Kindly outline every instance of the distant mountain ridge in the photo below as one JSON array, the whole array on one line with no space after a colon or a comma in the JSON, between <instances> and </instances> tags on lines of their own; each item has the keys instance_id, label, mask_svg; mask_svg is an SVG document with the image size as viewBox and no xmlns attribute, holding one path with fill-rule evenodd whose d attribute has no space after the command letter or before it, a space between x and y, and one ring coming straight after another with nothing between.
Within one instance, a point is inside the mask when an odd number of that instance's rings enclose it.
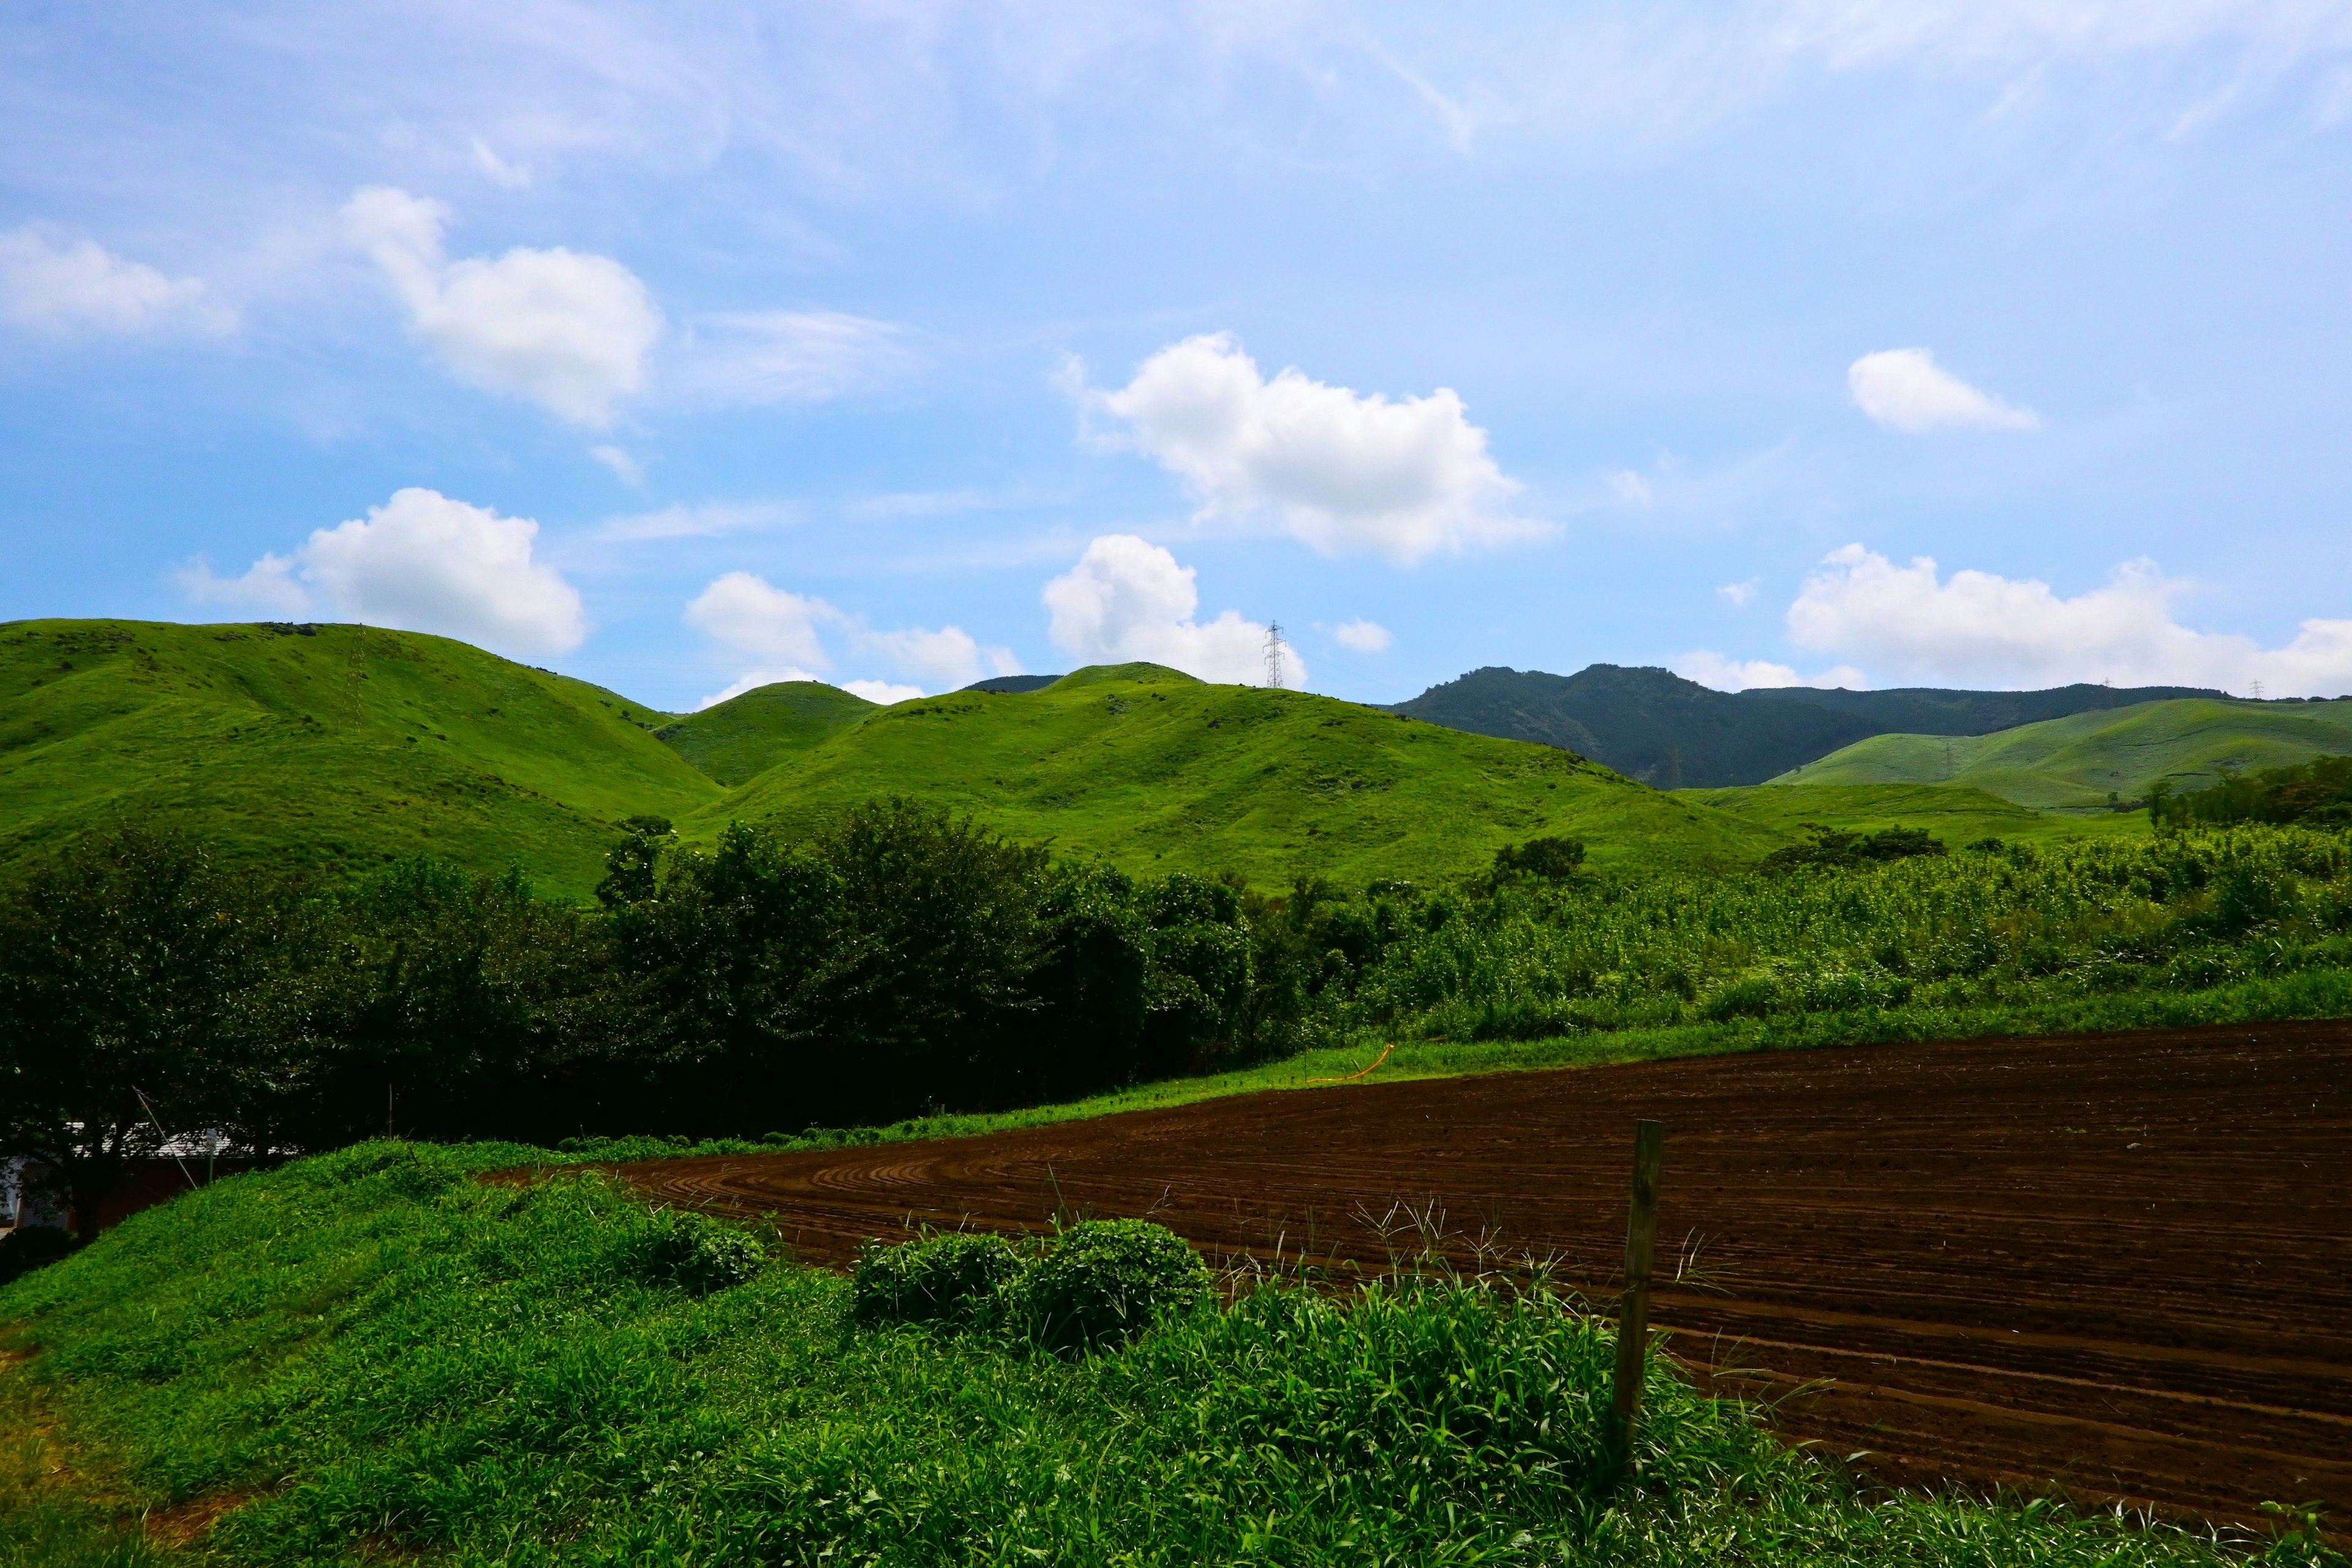
<instances>
[{"instance_id":1,"label":"distant mountain ridge","mask_svg":"<svg viewBox=\"0 0 2352 1568\"><path fill-rule=\"evenodd\" d=\"M1487 666L1386 710L1469 732L1562 746L1657 788L1722 787L1759 784L1879 734L1977 735L2084 712L2173 699L2225 697L2217 690L2179 687L2113 688L2084 683L2035 691L1980 691L1904 688L1873 692L1784 687L1723 693L1657 668L1595 664L1570 677Z\"/></svg>"}]
</instances>

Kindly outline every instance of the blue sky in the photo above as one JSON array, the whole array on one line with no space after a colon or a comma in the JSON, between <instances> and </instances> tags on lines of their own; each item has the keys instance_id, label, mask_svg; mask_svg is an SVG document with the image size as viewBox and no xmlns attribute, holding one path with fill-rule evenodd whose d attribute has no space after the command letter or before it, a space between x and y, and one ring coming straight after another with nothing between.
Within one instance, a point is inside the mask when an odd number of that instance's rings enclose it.
<instances>
[{"instance_id":1,"label":"blue sky","mask_svg":"<svg viewBox=\"0 0 2352 1568\"><path fill-rule=\"evenodd\" d=\"M1485 663L1570 671L1595 660L1669 665L1714 684L2183 682L2279 695L2352 691L2352 1L2111 0L1403 7L1332 4L583 5L15 5L0 21L0 616L358 619L449 632L678 710L755 680L807 673L882 695L1131 656L1248 679L1278 618L1293 680L1347 698L1390 701Z\"/></svg>"}]
</instances>

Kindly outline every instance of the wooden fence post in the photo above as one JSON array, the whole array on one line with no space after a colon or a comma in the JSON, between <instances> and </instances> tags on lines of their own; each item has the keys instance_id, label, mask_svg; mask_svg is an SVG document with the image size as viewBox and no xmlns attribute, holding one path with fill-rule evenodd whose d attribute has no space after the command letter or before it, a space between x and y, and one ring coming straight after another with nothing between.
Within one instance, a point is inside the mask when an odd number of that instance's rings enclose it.
<instances>
[{"instance_id":1,"label":"wooden fence post","mask_svg":"<svg viewBox=\"0 0 2352 1568\"><path fill-rule=\"evenodd\" d=\"M1662 1122L1644 1120L1636 1122L1633 1173L1612 1397L1612 1437L1617 1449L1620 1476L1630 1473L1646 1356L1649 1296L1654 1252L1664 1130Z\"/></svg>"}]
</instances>

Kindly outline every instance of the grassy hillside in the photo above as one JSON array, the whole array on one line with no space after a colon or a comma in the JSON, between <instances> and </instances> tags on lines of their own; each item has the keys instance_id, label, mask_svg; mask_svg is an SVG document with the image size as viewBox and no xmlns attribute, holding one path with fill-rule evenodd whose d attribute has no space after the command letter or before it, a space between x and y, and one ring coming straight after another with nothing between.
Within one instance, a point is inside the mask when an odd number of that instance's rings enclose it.
<instances>
[{"instance_id":1,"label":"grassy hillside","mask_svg":"<svg viewBox=\"0 0 2352 1568\"><path fill-rule=\"evenodd\" d=\"M660 728L654 733L705 774L725 785L737 785L877 710L878 705L838 688L816 681L792 681L761 687Z\"/></svg>"},{"instance_id":2,"label":"grassy hillside","mask_svg":"<svg viewBox=\"0 0 2352 1568\"><path fill-rule=\"evenodd\" d=\"M1991 837L2011 842L2041 842L2074 837L2145 837L2150 830L2146 814L2105 812L2060 815L2034 810L1967 784L1796 784L1680 792L1683 795L1759 826L1796 834L1803 824L1817 824L1843 830L1870 831L1891 826L1923 827L1954 848Z\"/></svg>"},{"instance_id":3,"label":"grassy hillside","mask_svg":"<svg viewBox=\"0 0 2352 1568\"><path fill-rule=\"evenodd\" d=\"M666 718L611 692L440 637L351 626L193 626L121 621L28 621L0 626L0 873L58 843L120 820L189 830L231 858L359 870L402 853L428 852L493 870L520 863L550 892L581 894L595 883L617 819L645 811L681 817L723 793L646 728Z\"/></svg>"},{"instance_id":4,"label":"grassy hillside","mask_svg":"<svg viewBox=\"0 0 2352 1568\"><path fill-rule=\"evenodd\" d=\"M2165 699L2221 696L2186 687L2120 690L2087 683L2035 691L1973 691L1920 688L1866 691L1787 687L1722 693L1659 668L1597 664L1570 676L1496 668L1477 669L1389 710L1472 732L1563 746L1658 788L1718 787L1757 784L1877 733L1977 735L2071 714Z\"/></svg>"},{"instance_id":5,"label":"grassy hillside","mask_svg":"<svg viewBox=\"0 0 2352 1568\"><path fill-rule=\"evenodd\" d=\"M701 812L693 829L707 835L729 819L812 826L876 794L904 793L967 811L1010 836L1051 842L1057 852L1098 855L1135 870L1235 870L1268 886L1305 872L1352 883L1378 877L1427 878L1480 866L1504 843L1552 833L1587 838L1596 864L1675 866L1748 862L1789 839L1785 834L1636 785L1606 769L1556 749L1478 736L1311 694L1209 684L1154 665L1083 669L1040 691L1013 694L961 692L898 704L824 742Z\"/></svg>"},{"instance_id":6,"label":"grassy hillside","mask_svg":"<svg viewBox=\"0 0 2352 1568\"><path fill-rule=\"evenodd\" d=\"M1942 784L1965 785L2037 810L2095 811L2106 807L2111 793L2126 803L2138 799L2160 777L2185 790L2204 787L2222 774L2297 763L2317 754L2352 752L2352 700L2263 702L2200 699L2145 703L2110 712L2086 712L1975 737L1891 734L1870 738L1769 781L1770 787Z\"/></svg>"}]
</instances>

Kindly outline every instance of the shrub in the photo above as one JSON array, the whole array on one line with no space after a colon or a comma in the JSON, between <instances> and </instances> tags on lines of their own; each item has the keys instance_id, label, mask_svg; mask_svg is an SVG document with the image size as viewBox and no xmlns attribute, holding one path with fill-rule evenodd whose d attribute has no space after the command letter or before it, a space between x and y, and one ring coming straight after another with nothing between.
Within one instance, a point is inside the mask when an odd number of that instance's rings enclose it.
<instances>
[{"instance_id":1,"label":"shrub","mask_svg":"<svg viewBox=\"0 0 2352 1568\"><path fill-rule=\"evenodd\" d=\"M1771 1010L1780 994L1776 978L1768 973L1753 973L1732 980L1708 995L1698 1006L1699 1015L1707 1021L1720 1022L1742 1016L1761 1017Z\"/></svg>"},{"instance_id":2,"label":"shrub","mask_svg":"<svg viewBox=\"0 0 2352 1568\"><path fill-rule=\"evenodd\" d=\"M1582 840L1565 837L1540 837L1520 845L1507 845L1496 852L1494 870L1497 879L1517 872L1546 881L1565 880L1574 876L1584 861L1588 851Z\"/></svg>"},{"instance_id":3,"label":"shrub","mask_svg":"<svg viewBox=\"0 0 2352 1568\"><path fill-rule=\"evenodd\" d=\"M1135 1335L1160 1319L1206 1299L1210 1273L1188 1244L1164 1226L1137 1219L1082 1222L1063 1232L1051 1251L1027 1270L1019 1286L1021 1313L1033 1338L1053 1349L1076 1350L1116 1343Z\"/></svg>"},{"instance_id":4,"label":"shrub","mask_svg":"<svg viewBox=\"0 0 2352 1568\"><path fill-rule=\"evenodd\" d=\"M749 1281L766 1263L766 1255L755 1239L743 1232L703 1215L666 1209L652 1214L646 1226L630 1238L625 1248L628 1271L646 1283L673 1286L698 1296Z\"/></svg>"},{"instance_id":5,"label":"shrub","mask_svg":"<svg viewBox=\"0 0 2352 1568\"><path fill-rule=\"evenodd\" d=\"M73 1249L71 1238L66 1231L54 1226L21 1226L0 1239L0 1284L4 1284L37 1268L64 1257Z\"/></svg>"},{"instance_id":6,"label":"shrub","mask_svg":"<svg viewBox=\"0 0 2352 1568\"><path fill-rule=\"evenodd\" d=\"M852 1284L853 1314L861 1322L898 1321L950 1322L973 1327L1001 1320L1010 1289L1021 1275L1023 1263L1013 1247L999 1235L951 1232L894 1247L869 1240L859 1256Z\"/></svg>"}]
</instances>

